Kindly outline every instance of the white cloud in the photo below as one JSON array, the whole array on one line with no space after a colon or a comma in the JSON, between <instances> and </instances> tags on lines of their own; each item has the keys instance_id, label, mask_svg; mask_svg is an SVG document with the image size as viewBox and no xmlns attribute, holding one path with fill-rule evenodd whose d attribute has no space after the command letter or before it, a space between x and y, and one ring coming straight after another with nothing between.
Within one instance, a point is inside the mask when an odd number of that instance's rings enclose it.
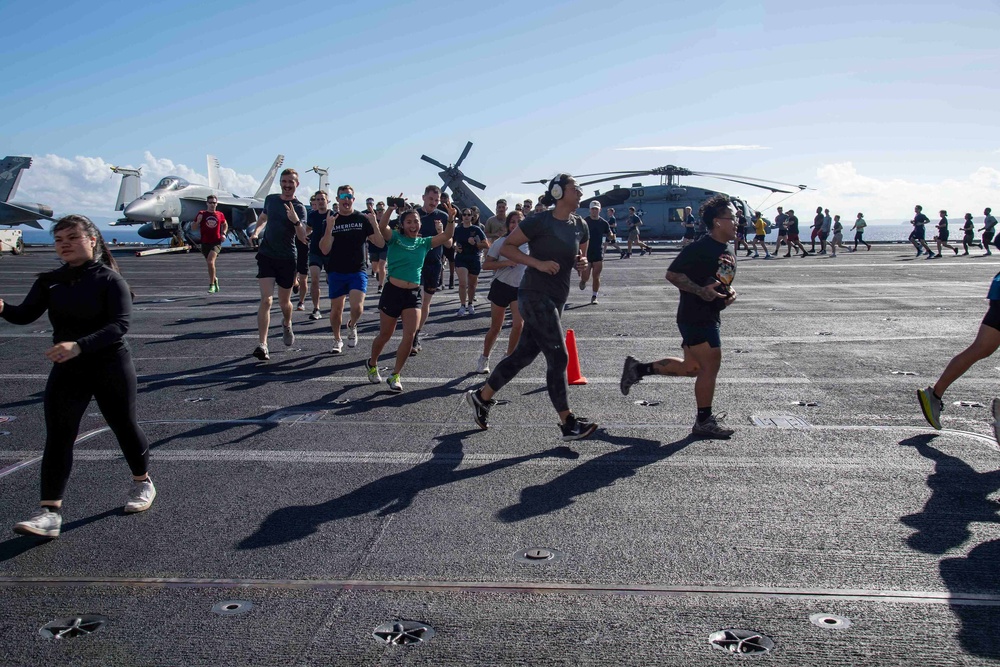
<instances>
[{"instance_id":1,"label":"white cloud","mask_svg":"<svg viewBox=\"0 0 1000 667\"><path fill-rule=\"evenodd\" d=\"M614 149L618 151L649 151L672 152L711 152L736 151L771 150L767 147L758 145L716 145L714 146L659 146L637 147L629 147Z\"/></svg>"},{"instance_id":2,"label":"white cloud","mask_svg":"<svg viewBox=\"0 0 1000 667\"><path fill-rule=\"evenodd\" d=\"M77 156L70 158L49 154L33 157L32 167L24 173L16 196L17 200L43 203L52 206L57 216L69 213L81 213L93 216L112 216L121 178L110 171L112 164L99 157ZM179 176L194 184L208 184L208 176L187 165L164 158L158 158L146 150L141 165L124 164L116 166L134 169L141 168L143 191L148 191L165 175ZM223 189L242 196L252 196L258 187L260 177L237 172L224 166L220 172ZM308 200L309 188L299 187L299 197ZM277 191L276 182L271 191Z\"/></svg>"},{"instance_id":3,"label":"white cloud","mask_svg":"<svg viewBox=\"0 0 1000 667\"><path fill-rule=\"evenodd\" d=\"M852 216L860 210L870 219L897 219L901 221L909 217L915 204L921 204L927 214L933 217L939 209L948 210L950 218L959 219L968 211L978 218L986 206L1000 206L1000 170L990 167L981 167L963 178L951 178L936 182L923 183L896 179L882 180L861 174L851 162L824 165L817 169L818 184L816 192L804 192L796 198L808 198L833 211Z\"/></svg>"}]
</instances>

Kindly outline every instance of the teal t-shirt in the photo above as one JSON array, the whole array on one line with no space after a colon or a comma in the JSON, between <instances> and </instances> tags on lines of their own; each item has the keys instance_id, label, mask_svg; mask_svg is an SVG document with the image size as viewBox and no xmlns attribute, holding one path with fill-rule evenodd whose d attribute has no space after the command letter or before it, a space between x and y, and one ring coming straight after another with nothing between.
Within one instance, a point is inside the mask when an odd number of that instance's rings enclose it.
<instances>
[{"instance_id":1,"label":"teal t-shirt","mask_svg":"<svg viewBox=\"0 0 1000 667\"><path fill-rule=\"evenodd\" d=\"M419 284L421 280L421 272L426 255L431 249L433 237L419 237L413 238L407 237L394 230L388 243L387 264L388 275L407 282Z\"/></svg>"}]
</instances>

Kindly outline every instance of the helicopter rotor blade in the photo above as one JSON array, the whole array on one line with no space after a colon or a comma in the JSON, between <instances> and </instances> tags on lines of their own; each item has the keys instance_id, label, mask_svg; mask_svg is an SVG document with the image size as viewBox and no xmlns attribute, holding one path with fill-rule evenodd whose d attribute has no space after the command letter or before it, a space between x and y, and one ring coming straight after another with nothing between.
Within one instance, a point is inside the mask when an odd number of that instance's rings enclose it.
<instances>
[{"instance_id":1,"label":"helicopter rotor blade","mask_svg":"<svg viewBox=\"0 0 1000 667\"><path fill-rule=\"evenodd\" d=\"M547 179L537 179L539 180L534 180L520 183L530 185L536 184L540 184L544 185L548 183L550 181Z\"/></svg>"},{"instance_id":2,"label":"helicopter rotor blade","mask_svg":"<svg viewBox=\"0 0 1000 667\"><path fill-rule=\"evenodd\" d=\"M584 178L593 176L612 175L625 175L638 173L647 174L651 174L652 172L647 170L642 172L632 171L627 170L625 171L605 172L601 172L588 174L578 174L573 176L576 178Z\"/></svg>"},{"instance_id":3,"label":"helicopter rotor blade","mask_svg":"<svg viewBox=\"0 0 1000 667\"><path fill-rule=\"evenodd\" d=\"M639 177L652 174L648 171L641 171L643 172L621 173L614 176L598 179L577 184L581 187L608 181L618 180L623 178L632 177Z\"/></svg>"},{"instance_id":4,"label":"helicopter rotor blade","mask_svg":"<svg viewBox=\"0 0 1000 667\"><path fill-rule=\"evenodd\" d=\"M421 155L421 159L444 170L448 170L447 166L436 160L425 155Z\"/></svg>"},{"instance_id":5,"label":"helicopter rotor blade","mask_svg":"<svg viewBox=\"0 0 1000 667\"><path fill-rule=\"evenodd\" d=\"M457 169L467 156L469 153L473 145L472 141L468 141L465 147L458 160L454 165Z\"/></svg>"},{"instance_id":6,"label":"helicopter rotor blade","mask_svg":"<svg viewBox=\"0 0 1000 667\"><path fill-rule=\"evenodd\" d=\"M794 191L785 190L766 185L755 183L748 181L720 176L711 176L711 178L716 178L718 179L742 184L767 190L773 193L778 192L790 194ZM703 175L701 174L692 174L695 175Z\"/></svg>"},{"instance_id":7,"label":"helicopter rotor blade","mask_svg":"<svg viewBox=\"0 0 1000 667\"><path fill-rule=\"evenodd\" d=\"M465 182L482 190L486 189L485 185L460 173L460 178L465 181Z\"/></svg>"},{"instance_id":8,"label":"helicopter rotor blade","mask_svg":"<svg viewBox=\"0 0 1000 667\"><path fill-rule=\"evenodd\" d=\"M753 177L720 173L708 172L692 172L693 175L700 175L724 178L748 179L765 183L770 183L783 186L797 188L801 190L807 189L808 186L800 184L794 184Z\"/></svg>"}]
</instances>

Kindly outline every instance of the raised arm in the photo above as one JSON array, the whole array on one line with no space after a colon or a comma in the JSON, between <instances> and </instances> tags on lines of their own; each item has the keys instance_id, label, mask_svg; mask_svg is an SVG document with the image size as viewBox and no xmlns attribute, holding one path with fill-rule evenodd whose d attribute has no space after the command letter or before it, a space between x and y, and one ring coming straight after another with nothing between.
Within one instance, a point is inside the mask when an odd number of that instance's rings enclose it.
<instances>
[{"instance_id":1,"label":"raised arm","mask_svg":"<svg viewBox=\"0 0 1000 667\"><path fill-rule=\"evenodd\" d=\"M455 220L457 211L449 200L445 204L448 215L448 222L443 230L432 238L432 248L437 247L447 242L452 240L455 227Z\"/></svg>"}]
</instances>

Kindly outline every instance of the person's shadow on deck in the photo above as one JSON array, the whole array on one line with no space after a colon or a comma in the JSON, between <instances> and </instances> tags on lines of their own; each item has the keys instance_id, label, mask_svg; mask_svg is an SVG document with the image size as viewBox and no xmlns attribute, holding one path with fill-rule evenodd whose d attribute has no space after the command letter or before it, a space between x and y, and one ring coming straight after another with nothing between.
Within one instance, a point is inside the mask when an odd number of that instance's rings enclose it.
<instances>
[{"instance_id":1,"label":"person's shadow on deck","mask_svg":"<svg viewBox=\"0 0 1000 667\"><path fill-rule=\"evenodd\" d=\"M602 432L593 439L600 440L623 447L592 459L543 484L526 488L521 491L520 502L502 509L496 515L501 522L510 523L524 520L560 510L573 504L577 497L595 492L620 480L635 475L637 470L647 465L658 462L678 452L700 439L690 435L680 440L667 444L652 440L634 437L612 436Z\"/></svg>"},{"instance_id":2,"label":"person's shadow on deck","mask_svg":"<svg viewBox=\"0 0 1000 667\"><path fill-rule=\"evenodd\" d=\"M935 463L934 471L926 481L932 493L921 512L901 517L900 522L917 530L906 541L913 549L925 553L939 555L964 545L971 535L970 525L974 522L1000 523L1000 504L988 497L1000 489L1000 471L978 472L959 458L944 453L929 444L937 435L927 434L902 440L899 445L915 447L918 452ZM965 597L968 601L955 601L949 606L961 624L957 637L963 649L976 656L1000 659L1000 637L995 630L1000 623L1000 607L996 604L1000 591L1000 577L997 565L1000 561L1000 538L977 545L964 557L943 558L939 563L940 578L955 599ZM987 595L993 600L977 601L968 596Z\"/></svg>"},{"instance_id":3,"label":"person's shadow on deck","mask_svg":"<svg viewBox=\"0 0 1000 667\"><path fill-rule=\"evenodd\" d=\"M462 440L479 430L438 436L439 444L434 447L431 459L401 472L382 477L341 496L316 505L289 506L273 511L262 523L255 533L238 543L238 549L254 549L288 543L305 538L317 532L323 524L330 522L375 512L377 516L386 516L407 509L421 491L484 475L531 460L548 457L575 459L580 455L564 445L546 451L503 459L474 467L459 469L463 459Z\"/></svg>"}]
</instances>

